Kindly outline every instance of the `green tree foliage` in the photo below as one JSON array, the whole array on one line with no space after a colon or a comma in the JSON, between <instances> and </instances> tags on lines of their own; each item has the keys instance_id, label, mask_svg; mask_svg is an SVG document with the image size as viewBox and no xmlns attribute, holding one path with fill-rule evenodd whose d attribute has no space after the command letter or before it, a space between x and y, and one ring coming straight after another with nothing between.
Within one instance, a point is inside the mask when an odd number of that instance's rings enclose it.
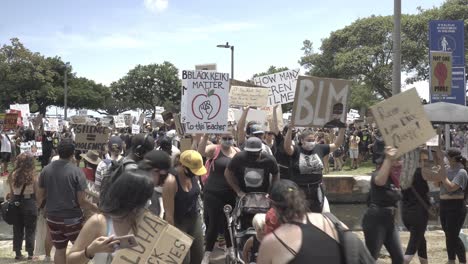
<instances>
[{"instance_id":1,"label":"green tree foliage","mask_svg":"<svg viewBox=\"0 0 468 264\"><path fill-rule=\"evenodd\" d=\"M138 65L133 69L128 72L126 76L125 76L112 86L114 98L122 101L127 100L141 109L146 110L155 111L156 106L176 106L180 105L180 92L181 82L178 76L178 70L174 65L169 62L164 62L161 64Z\"/></svg>"}]
</instances>

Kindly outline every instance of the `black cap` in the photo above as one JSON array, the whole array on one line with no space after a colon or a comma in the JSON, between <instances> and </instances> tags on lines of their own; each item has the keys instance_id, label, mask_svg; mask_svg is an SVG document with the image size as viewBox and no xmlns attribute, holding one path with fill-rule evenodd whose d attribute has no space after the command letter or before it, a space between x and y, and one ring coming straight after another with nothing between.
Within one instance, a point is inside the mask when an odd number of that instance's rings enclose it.
<instances>
[{"instance_id":1,"label":"black cap","mask_svg":"<svg viewBox=\"0 0 468 264\"><path fill-rule=\"evenodd\" d=\"M282 179L274 184L272 187L270 194L270 198L275 206L286 206L286 204L285 195L289 192L299 191L299 187L297 184L290 180Z\"/></svg>"},{"instance_id":2,"label":"black cap","mask_svg":"<svg viewBox=\"0 0 468 264\"><path fill-rule=\"evenodd\" d=\"M154 168L162 170L167 170L171 168L171 158L166 152L159 150L153 150L145 154L143 161L146 164Z\"/></svg>"}]
</instances>

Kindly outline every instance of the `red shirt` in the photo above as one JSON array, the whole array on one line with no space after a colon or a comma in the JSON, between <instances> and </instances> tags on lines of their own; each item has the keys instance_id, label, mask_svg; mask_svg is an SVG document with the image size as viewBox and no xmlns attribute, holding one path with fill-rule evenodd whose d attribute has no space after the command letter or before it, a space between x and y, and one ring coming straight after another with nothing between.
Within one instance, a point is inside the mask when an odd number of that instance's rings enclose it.
<instances>
[{"instance_id":1,"label":"red shirt","mask_svg":"<svg viewBox=\"0 0 468 264\"><path fill-rule=\"evenodd\" d=\"M89 168L82 168L82 170L85 175L87 180L94 182L95 180L95 171L93 169Z\"/></svg>"}]
</instances>

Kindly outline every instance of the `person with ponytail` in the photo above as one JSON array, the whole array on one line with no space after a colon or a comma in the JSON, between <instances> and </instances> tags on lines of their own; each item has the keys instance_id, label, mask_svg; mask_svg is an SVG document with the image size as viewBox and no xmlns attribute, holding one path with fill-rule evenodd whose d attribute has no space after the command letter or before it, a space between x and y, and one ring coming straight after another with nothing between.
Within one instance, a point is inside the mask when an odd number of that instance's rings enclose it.
<instances>
[{"instance_id":1,"label":"person with ponytail","mask_svg":"<svg viewBox=\"0 0 468 264\"><path fill-rule=\"evenodd\" d=\"M465 195L467 186L468 178L466 166L466 159L461 154L460 150L456 148L451 148L446 151L446 157L449 163L447 168L444 166L443 161L444 157L440 148L436 148L437 160L436 158L437 163L440 167L440 171L439 171L441 179L440 186L440 221L446 237L446 244L448 259L448 263L454 263L457 256L460 263L466 263L466 254L464 245L459 236L460 231L464 223L467 211L465 203Z\"/></svg>"},{"instance_id":2,"label":"person with ponytail","mask_svg":"<svg viewBox=\"0 0 468 264\"><path fill-rule=\"evenodd\" d=\"M404 260L403 251L401 245L396 223L395 222L395 216L397 212L397 204L401 199L400 180L400 176L402 169L402 163L397 157L398 149L387 146L385 149L385 157L381 157L376 160L378 168L373 174L371 178L371 182L368 200L368 208L362 220L362 226L366 245L371 255L377 260L379 256L382 246L385 246L390 255L393 264L402 264Z\"/></svg>"},{"instance_id":3,"label":"person with ponytail","mask_svg":"<svg viewBox=\"0 0 468 264\"><path fill-rule=\"evenodd\" d=\"M231 129L226 133L221 135L220 144L215 144L207 145L208 135L203 136L198 147L198 152L208 160L211 160L210 164L209 173L206 180L203 192L203 204L206 215L209 221L206 221L207 228L205 237L206 241L204 257L202 263L208 264L218 235L218 231L223 231L227 249L229 254L233 255L234 252L227 227L223 209L224 205L229 204L234 207L236 199L236 194L229 185L224 177L224 173L229 163L236 153L240 151L234 144L233 130Z\"/></svg>"}]
</instances>

